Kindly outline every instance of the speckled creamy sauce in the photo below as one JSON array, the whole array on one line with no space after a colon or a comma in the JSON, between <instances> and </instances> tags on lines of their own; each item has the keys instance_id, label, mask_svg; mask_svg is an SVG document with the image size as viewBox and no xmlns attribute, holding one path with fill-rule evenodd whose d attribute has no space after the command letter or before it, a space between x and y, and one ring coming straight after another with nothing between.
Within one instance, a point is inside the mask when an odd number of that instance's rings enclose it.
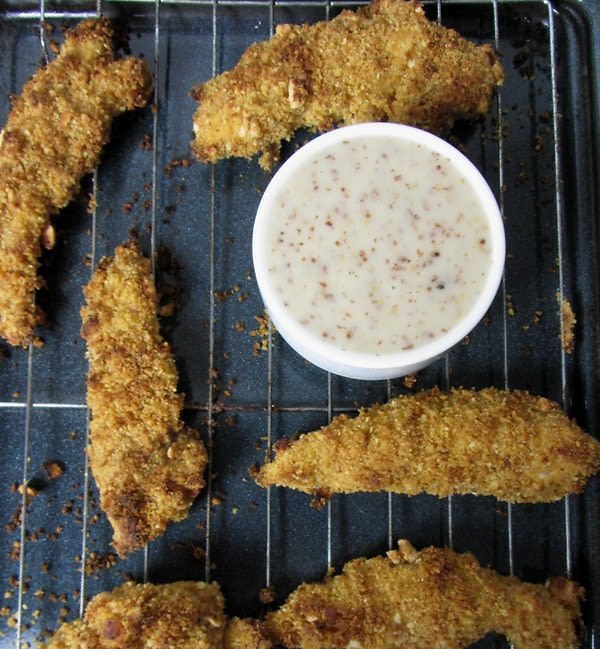
<instances>
[{"instance_id":1,"label":"speckled creamy sauce","mask_svg":"<svg viewBox=\"0 0 600 649\"><path fill-rule=\"evenodd\" d=\"M277 293L294 316L318 337L348 351L381 354L416 348L449 331L470 309L485 281L491 261L490 228L478 198L448 159L420 145L383 138L370 138L335 143L297 171L292 186L281 191L275 202L267 261Z\"/></svg>"}]
</instances>

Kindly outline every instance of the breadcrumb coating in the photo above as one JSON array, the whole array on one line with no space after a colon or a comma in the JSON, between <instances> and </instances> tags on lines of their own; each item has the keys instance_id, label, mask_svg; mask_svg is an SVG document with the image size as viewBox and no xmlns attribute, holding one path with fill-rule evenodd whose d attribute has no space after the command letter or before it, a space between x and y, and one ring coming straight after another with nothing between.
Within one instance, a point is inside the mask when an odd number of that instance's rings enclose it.
<instances>
[{"instance_id":1,"label":"breadcrumb coating","mask_svg":"<svg viewBox=\"0 0 600 649\"><path fill-rule=\"evenodd\" d=\"M133 242L116 248L114 258L102 259L84 291L87 303L82 309L82 336L87 342L87 353L90 367L87 384L87 401L91 412L89 456L91 469L100 491L101 505L113 527L115 547L121 557L161 534L169 523L185 517L195 497L204 485L203 473L207 459L206 450L197 432L179 420L184 396L176 392L178 375L168 343L162 339L156 314L157 296L151 273L151 265Z\"/></svg>"},{"instance_id":2,"label":"breadcrumb coating","mask_svg":"<svg viewBox=\"0 0 600 649\"><path fill-rule=\"evenodd\" d=\"M295 441L282 440L275 444L276 458L259 469L255 477L261 486L281 485L325 497L337 493L389 491L411 495L423 492L443 497L453 494L473 494L493 496L501 500L523 503L549 502L582 490L588 478L600 469L600 443L569 420L556 403L523 391L510 392L490 388L479 391L456 389L446 393L436 389L394 398L387 403L360 410L357 417L339 416L318 431L303 435Z\"/></svg>"},{"instance_id":3,"label":"breadcrumb coating","mask_svg":"<svg viewBox=\"0 0 600 649\"><path fill-rule=\"evenodd\" d=\"M226 620L223 610L224 602L219 587L216 583L207 584L202 582L182 581L162 585L126 583L110 592L103 592L94 597L87 606L83 618L62 625L46 645L47 649L188 649L214 649L223 647L223 639Z\"/></svg>"},{"instance_id":4,"label":"breadcrumb coating","mask_svg":"<svg viewBox=\"0 0 600 649\"><path fill-rule=\"evenodd\" d=\"M578 584L561 577L552 579L545 585L522 582L514 577L501 576L491 569L482 567L471 554L458 554L450 550L430 547L418 552L406 541L400 541L399 550L387 552L387 557L361 558L348 563L340 575L326 578L323 584L302 584L281 608L267 616L266 625L274 640L290 649L464 649L489 632L501 633L518 649L575 649L579 646L577 633L580 622L580 603L585 592Z\"/></svg>"},{"instance_id":5,"label":"breadcrumb coating","mask_svg":"<svg viewBox=\"0 0 600 649\"><path fill-rule=\"evenodd\" d=\"M261 623L255 620L235 618L227 620L224 611L224 602L218 584L188 581L181 581L162 585L126 583L110 592L104 592L94 597L88 605L83 618L62 625L46 645L47 649L270 649L272 644L263 634Z\"/></svg>"},{"instance_id":6,"label":"breadcrumb coating","mask_svg":"<svg viewBox=\"0 0 600 649\"><path fill-rule=\"evenodd\" d=\"M251 45L242 56L236 67L193 89L192 94L200 103L193 120L195 138L191 146L199 160L210 162L232 156L251 157L263 151L260 163L266 170L278 159L281 140L289 140L296 129L304 127L320 131L343 125L372 121L389 121L410 124L439 133L448 131L456 119L476 119L487 112L493 90L504 81L502 67L489 45L477 46L461 37L458 33L429 21L418 2L401 0L373 0L370 5L355 11L346 10L332 20L311 25L278 25L274 36L269 40Z\"/></svg>"},{"instance_id":7,"label":"breadcrumb coating","mask_svg":"<svg viewBox=\"0 0 600 649\"><path fill-rule=\"evenodd\" d=\"M50 219L76 195L82 177L93 170L98 163L103 145L108 141L112 120L122 112L143 106L150 95L151 77L142 60L135 58L114 60L111 23L104 19L84 21L69 32L57 58L34 74L14 101L5 126L0 135L0 283L0 336L13 345L27 346L34 338L34 329L42 315L34 305L34 291L43 285L37 273L42 246L50 249L55 241Z\"/></svg>"},{"instance_id":8,"label":"breadcrumb coating","mask_svg":"<svg viewBox=\"0 0 600 649\"><path fill-rule=\"evenodd\" d=\"M272 643L267 636L263 623L257 620L248 618L242 619L235 617L228 620L226 625L223 645L223 649L271 649Z\"/></svg>"}]
</instances>

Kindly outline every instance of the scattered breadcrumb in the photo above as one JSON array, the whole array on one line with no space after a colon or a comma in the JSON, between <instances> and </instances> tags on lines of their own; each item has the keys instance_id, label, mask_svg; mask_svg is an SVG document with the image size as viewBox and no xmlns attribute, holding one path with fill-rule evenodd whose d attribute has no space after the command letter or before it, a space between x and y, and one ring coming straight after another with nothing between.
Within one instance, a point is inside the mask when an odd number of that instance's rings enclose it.
<instances>
[{"instance_id":1,"label":"scattered breadcrumb","mask_svg":"<svg viewBox=\"0 0 600 649\"><path fill-rule=\"evenodd\" d=\"M410 374L403 377L402 382L405 388L410 389L414 388L417 382L418 378L416 374Z\"/></svg>"},{"instance_id":2,"label":"scattered breadcrumb","mask_svg":"<svg viewBox=\"0 0 600 649\"><path fill-rule=\"evenodd\" d=\"M26 504L29 504L33 498L37 496L41 492L37 489L29 484L26 485L20 484L17 489L18 493L25 496L25 500Z\"/></svg>"},{"instance_id":3,"label":"scattered breadcrumb","mask_svg":"<svg viewBox=\"0 0 600 649\"><path fill-rule=\"evenodd\" d=\"M145 134L141 142L140 143L140 148L146 151L151 151L153 147L153 142L152 135L148 133L149 134Z\"/></svg>"},{"instance_id":4,"label":"scattered breadcrumb","mask_svg":"<svg viewBox=\"0 0 600 649\"><path fill-rule=\"evenodd\" d=\"M258 338L260 339L253 344L253 355L258 356L260 352L268 351L269 347L269 327L270 325L272 335L276 331L272 323L269 322L269 318L267 312L262 315L258 315L254 317L255 321L259 324L256 329L250 331L250 336L254 338Z\"/></svg>"},{"instance_id":5,"label":"scattered breadcrumb","mask_svg":"<svg viewBox=\"0 0 600 649\"><path fill-rule=\"evenodd\" d=\"M62 465L57 461L47 461L42 464L42 466L47 475L48 479L52 480L57 478L63 475L64 469Z\"/></svg>"},{"instance_id":6,"label":"scattered breadcrumb","mask_svg":"<svg viewBox=\"0 0 600 649\"><path fill-rule=\"evenodd\" d=\"M235 617L228 620L225 630L223 645L223 649L272 649L272 642L267 638L263 623L257 620L247 618L243 619Z\"/></svg>"},{"instance_id":7,"label":"scattered breadcrumb","mask_svg":"<svg viewBox=\"0 0 600 649\"><path fill-rule=\"evenodd\" d=\"M112 553L100 553L93 551L86 557L85 574L89 576L101 571L115 566L117 562L117 556Z\"/></svg>"},{"instance_id":8,"label":"scattered breadcrumb","mask_svg":"<svg viewBox=\"0 0 600 649\"><path fill-rule=\"evenodd\" d=\"M126 583L110 592L103 592L93 598L87 606L83 618L62 625L44 647L48 649L114 648L141 649L157 648L174 649L270 649L272 645L266 636L262 623L256 620L235 618L226 619L223 598L217 583L208 584L201 582L181 581L162 585Z\"/></svg>"},{"instance_id":9,"label":"scattered breadcrumb","mask_svg":"<svg viewBox=\"0 0 600 649\"><path fill-rule=\"evenodd\" d=\"M217 302L222 302L236 295L238 302L244 302L248 297L247 293L243 292L240 285L236 284L231 288L218 291L214 291L214 297Z\"/></svg>"},{"instance_id":10,"label":"scattered breadcrumb","mask_svg":"<svg viewBox=\"0 0 600 649\"><path fill-rule=\"evenodd\" d=\"M275 599L275 591L273 587L266 587L261 589L259 593L259 600L261 604L268 604L272 603Z\"/></svg>"}]
</instances>

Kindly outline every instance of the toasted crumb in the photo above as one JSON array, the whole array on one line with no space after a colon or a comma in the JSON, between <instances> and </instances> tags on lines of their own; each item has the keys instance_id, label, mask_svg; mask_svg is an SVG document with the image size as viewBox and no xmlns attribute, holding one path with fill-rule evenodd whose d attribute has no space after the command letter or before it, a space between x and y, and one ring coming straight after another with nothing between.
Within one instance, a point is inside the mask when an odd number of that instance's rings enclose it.
<instances>
[{"instance_id":1,"label":"toasted crumb","mask_svg":"<svg viewBox=\"0 0 600 649\"><path fill-rule=\"evenodd\" d=\"M561 326L560 338L563 350L570 355L574 351L575 335L574 331L577 320L571 305L567 298L563 296L562 300L559 293L557 297L560 306Z\"/></svg>"},{"instance_id":2,"label":"toasted crumb","mask_svg":"<svg viewBox=\"0 0 600 649\"><path fill-rule=\"evenodd\" d=\"M512 295L508 294L506 296L506 304L507 314L511 317L515 316L515 311L514 306L512 302Z\"/></svg>"},{"instance_id":3,"label":"toasted crumb","mask_svg":"<svg viewBox=\"0 0 600 649\"><path fill-rule=\"evenodd\" d=\"M254 477L264 487L279 485L298 489L315 496L318 505L333 493L371 492L386 491L414 495L424 492L442 497L452 494L475 494L492 496L511 502L550 502L582 490L588 478L600 469L600 443L570 420L556 402L521 391L508 391L489 388L482 390L455 389L449 392L433 389L399 396L384 404L360 410L358 416L339 415L320 430L304 434L294 441L274 445L276 459L265 464Z\"/></svg>"},{"instance_id":4,"label":"toasted crumb","mask_svg":"<svg viewBox=\"0 0 600 649\"><path fill-rule=\"evenodd\" d=\"M40 490L36 488L29 484L25 485L20 484L17 489L18 493L25 496L25 503L28 505L34 497L35 498L40 492Z\"/></svg>"},{"instance_id":5,"label":"toasted crumb","mask_svg":"<svg viewBox=\"0 0 600 649\"><path fill-rule=\"evenodd\" d=\"M51 480L55 479L63 475L64 471L63 467L58 461L54 461L43 462L42 466L48 477Z\"/></svg>"},{"instance_id":6,"label":"toasted crumb","mask_svg":"<svg viewBox=\"0 0 600 649\"><path fill-rule=\"evenodd\" d=\"M259 600L261 604L269 604L273 602L275 598L275 592L273 587L265 587L260 590L259 595Z\"/></svg>"},{"instance_id":7,"label":"toasted crumb","mask_svg":"<svg viewBox=\"0 0 600 649\"><path fill-rule=\"evenodd\" d=\"M454 30L447 29L427 19L419 2L394 0L374 0L368 6L342 12L332 20L309 25L278 24L274 37L247 48L236 67L193 89L192 94L200 103L193 121L195 138L191 148L200 160L212 162L231 156L251 157L262 152L260 164L268 170L278 158L281 140L287 141L300 126L323 131L341 125L372 121L390 121L410 124L438 132L448 131L455 120L476 118L488 112L493 89L503 80L502 66L489 45L478 46L464 39Z\"/></svg>"},{"instance_id":8,"label":"toasted crumb","mask_svg":"<svg viewBox=\"0 0 600 649\"><path fill-rule=\"evenodd\" d=\"M116 565L117 561L117 556L113 553L100 553L93 551L86 557L85 574L88 575L92 575L102 570L110 568Z\"/></svg>"}]
</instances>

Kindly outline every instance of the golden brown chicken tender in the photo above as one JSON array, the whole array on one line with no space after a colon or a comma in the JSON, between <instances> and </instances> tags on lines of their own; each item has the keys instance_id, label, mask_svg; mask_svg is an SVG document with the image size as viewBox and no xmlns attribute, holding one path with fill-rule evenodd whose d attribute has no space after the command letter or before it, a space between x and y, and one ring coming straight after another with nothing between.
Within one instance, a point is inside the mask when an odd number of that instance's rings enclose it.
<instances>
[{"instance_id":1,"label":"golden brown chicken tender","mask_svg":"<svg viewBox=\"0 0 600 649\"><path fill-rule=\"evenodd\" d=\"M324 497L336 493L389 491L411 495L423 492L442 497L452 494L490 495L511 502L548 502L582 490L587 479L600 469L600 443L567 418L558 405L545 398L518 391L510 392L490 388L479 391L459 389L444 393L436 389L398 397L385 404L361 410L356 418L339 415L328 425L291 442L283 440L275 444L276 457L257 471L256 478L261 486L282 485Z\"/></svg>"},{"instance_id":2,"label":"golden brown chicken tender","mask_svg":"<svg viewBox=\"0 0 600 649\"><path fill-rule=\"evenodd\" d=\"M279 25L272 39L249 46L234 69L194 88L193 96L201 103L193 119L195 136L192 147L199 160L211 162L230 156L250 157L262 151L261 166L268 169L278 157L281 140L288 139L302 126L321 131L342 125L372 121L393 121L417 126L440 133L448 130L456 119L473 119L487 113L493 89L502 83L504 71L489 45L475 46L457 33L429 21L418 3L411 0L375 0L368 6L354 11L344 11L333 20L312 25Z\"/></svg>"},{"instance_id":3,"label":"golden brown chicken tender","mask_svg":"<svg viewBox=\"0 0 600 649\"><path fill-rule=\"evenodd\" d=\"M6 124L0 135L0 287L0 336L13 345L25 346L32 340L40 315L34 305L34 292L43 283L37 275L38 261L42 246L52 248L55 236L49 219L74 198L83 175L92 171L98 162L103 145L108 141L112 120L121 113L144 105L150 94L151 77L143 62L135 57L114 61L110 21L100 19L86 21L67 33L64 44L57 58L34 75L15 99Z\"/></svg>"},{"instance_id":4,"label":"golden brown chicken tender","mask_svg":"<svg viewBox=\"0 0 600 649\"><path fill-rule=\"evenodd\" d=\"M91 412L89 456L91 469L100 491L101 505L114 529L114 545L121 556L140 547L163 532L169 523L185 517L195 497L204 485L203 473L207 460L207 453L197 431L185 425L180 418L184 395L177 393L177 370L168 343L162 339L156 314L157 296L151 273L150 261L143 256L135 244L130 243L116 249L114 258L106 258L101 261L84 291L88 304L82 308L82 336L86 339L89 364L87 400Z\"/></svg>"},{"instance_id":5,"label":"golden brown chicken tender","mask_svg":"<svg viewBox=\"0 0 600 649\"><path fill-rule=\"evenodd\" d=\"M579 645L577 637L583 588L564 578L553 578L545 585L522 582L514 577L501 576L492 569L481 567L474 556L431 547L418 552L406 541L400 541L399 550L387 552L387 557L361 558L347 563L341 575L326 578L323 584L302 584L281 608L267 616L266 625L274 640L290 649L464 649L489 632L501 633L518 649L576 649Z\"/></svg>"},{"instance_id":6,"label":"golden brown chicken tender","mask_svg":"<svg viewBox=\"0 0 600 649\"><path fill-rule=\"evenodd\" d=\"M98 594L88 604L83 618L63 625L46 645L47 649L189 649L220 649L223 645L223 638L226 621L223 609L223 598L217 583L208 584L201 582L183 581L162 585L125 583L112 591Z\"/></svg>"}]
</instances>

